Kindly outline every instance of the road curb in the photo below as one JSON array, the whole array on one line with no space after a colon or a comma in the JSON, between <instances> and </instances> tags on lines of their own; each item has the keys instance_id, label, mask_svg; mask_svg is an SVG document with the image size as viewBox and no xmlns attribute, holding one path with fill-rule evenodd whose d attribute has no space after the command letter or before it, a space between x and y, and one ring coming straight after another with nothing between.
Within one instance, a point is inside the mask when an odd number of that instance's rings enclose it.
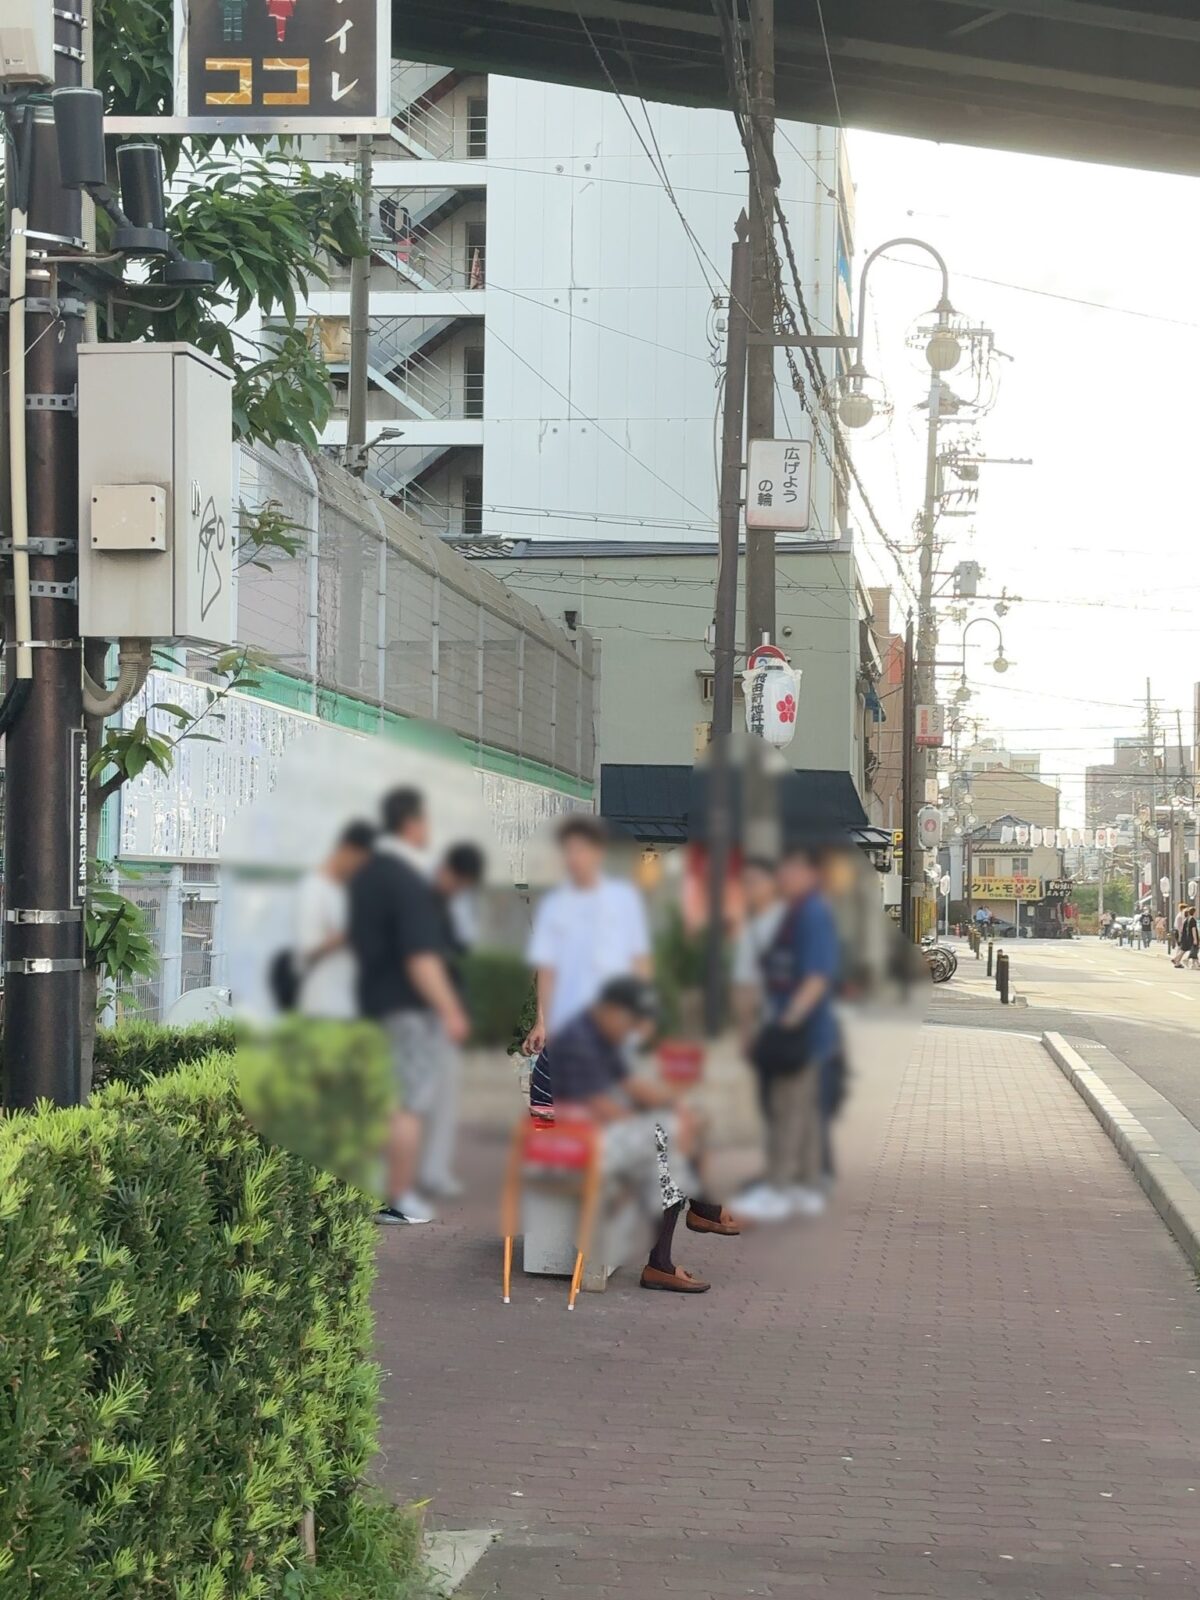
<instances>
[{"instance_id":1,"label":"road curb","mask_svg":"<svg viewBox=\"0 0 1200 1600\"><path fill-rule=\"evenodd\" d=\"M1044 1032L1041 1039L1044 1047L1095 1115L1195 1270L1200 1271L1200 1189L1174 1160L1163 1152L1159 1142L1059 1032Z\"/></svg>"}]
</instances>

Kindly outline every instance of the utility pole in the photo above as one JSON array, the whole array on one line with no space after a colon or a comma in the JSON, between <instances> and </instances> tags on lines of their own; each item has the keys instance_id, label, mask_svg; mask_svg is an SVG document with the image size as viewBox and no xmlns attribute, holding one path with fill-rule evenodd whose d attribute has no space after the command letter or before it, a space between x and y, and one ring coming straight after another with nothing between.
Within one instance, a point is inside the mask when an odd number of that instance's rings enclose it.
<instances>
[{"instance_id":1,"label":"utility pole","mask_svg":"<svg viewBox=\"0 0 1200 1600\"><path fill-rule=\"evenodd\" d=\"M360 219L363 253L352 260L350 294L350 353L348 388L348 412L345 463L349 471L360 477L365 474L367 463L366 434L370 322L369 317L370 293L373 162L372 136L363 135L358 138L356 172L360 204Z\"/></svg>"},{"instance_id":2,"label":"utility pole","mask_svg":"<svg viewBox=\"0 0 1200 1600\"><path fill-rule=\"evenodd\" d=\"M775 29L774 0L750 0L749 118L753 156L750 161L748 217L751 266L750 321L758 334L774 330L776 302L775 209L778 175L774 152L775 114ZM774 532L756 531L746 537L745 576L745 631L747 652L776 637L776 561ZM749 852L769 858L779 853L779 824L764 744L754 739L749 750L744 786L743 831ZM775 430L775 345L754 343L748 353L746 405L747 438L772 440Z\"/></svg>"},{"instance_id":3,"label":"utility pole","mask_svg":"<svg viewBox=\"0 0 1200 1600\"><path fill-rule=\"evenodd\" d=\"M1151 679L1146 677L1146 727L1150 796L1150 824L1148 839L1150 851L1150 901L1152 905L1157 904L1161 896L1159 885L1159 837L1157 815L1158 794L1156 745L1157 739L1156 724L1152 700Z\"/></svg>"},{"instance_id":4,"label":"utility pole","mask_svg":"<svg viewBox=\"0 0 1200 1600\"><path fill-rule=\"evenodd\" d=\"M915 685L913 616L910 611L906 625L903 692L902 813L903 817L901 931L911 941L914 936L913 865L915 850L917 808L913 801L915 739Z\"/></svg>"},{"instance_id":5,"label":"utility pole","mask_svg":"<svg viewBox=\"0 0 1200 1600\"><path fill-rule=\"evenodd\" d=\"M82 253L85 247L81 191L61 187L54 116L43 90L8 101L8 380L5 419L9 448L9 512L2 552L12 598L6 601L5 666L7 692L0 720L5 729L5 1049L8 1105L27 1108L44 1096L61 1105L80 1101L80 1005L86 865L86 771L78 610L78 489L76 392L85 307L82 298L59 294L54 255ZM80 86L90 45L77 14L55 10L55 86Z\"/></svg>"},{"instance_id":6,"label":"utility pole","mask_svg":"<svg viewBox=\"0 0 1200 1600\"><path fill-rule=\"evenodd\" d=\"M707 831L709 879L705 998L705 1023L710 1038L718 1035L724 1020L723 963L724 937L723 915L733 818L730 742L732 732L736 639L739 549L742 517L742 478L751 268L748 219L744 210L737 221L736 241L732 247L724 386L719 538L714 641L712 740L710 752Z\"/></svg>"},{"instance_id":7,"label":"utility pole","mask_svg":"<svg viewBox=\"0 0 1200 1600\"><path fill-rule=\"evenodd\" d=\"M935 535L941 484L938 441L944 387L940 374L935 370L931 377L928 401L925 486L921 525L915 679L916 703L933 706L936 695L935 670L937 636L933 594L935 559ZM906 838L916 835L918 811L923 804L930 765L928 750L914 748L910 755L913 765L913 783L905 818ZM914 739L915 716L907 734L909 742Z\"/></svg>"}]
</instances>

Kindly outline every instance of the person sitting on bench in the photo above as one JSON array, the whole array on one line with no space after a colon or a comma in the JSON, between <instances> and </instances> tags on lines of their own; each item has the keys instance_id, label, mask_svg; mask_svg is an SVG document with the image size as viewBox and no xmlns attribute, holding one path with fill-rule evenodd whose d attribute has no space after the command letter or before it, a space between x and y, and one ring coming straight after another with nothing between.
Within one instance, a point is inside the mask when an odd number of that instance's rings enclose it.
<instances>
[{"instance_id":1,"label":"person sitting on bench","mask_svg":"<svg viewBox=\"0 0 1200 1600\"><path fill-rule=\"evenodd\" d=\"M701 1133L698 1117L682 1104L676 1088L631 1075L626 1050L649 1039L657 1016L653 990L644 981L632 976L610 979L593 1004L556 1034L553 1051L542 1057L531 1082L531 1111L545 1118L553 1110L564 1115L584 1115L602 1126L602 1170L606 1175L627 1177L637 1182L648 1212L657 1219L657 1236L640 1280L642 1288L689 1294L704 1293L711 1285L673 1264L672 1247L676 1221L687 1204L686 1225L691 1231L731 1236L741 1231L723 1208L704 1199L694 1165Z\"/></svg>"}]
</instances>

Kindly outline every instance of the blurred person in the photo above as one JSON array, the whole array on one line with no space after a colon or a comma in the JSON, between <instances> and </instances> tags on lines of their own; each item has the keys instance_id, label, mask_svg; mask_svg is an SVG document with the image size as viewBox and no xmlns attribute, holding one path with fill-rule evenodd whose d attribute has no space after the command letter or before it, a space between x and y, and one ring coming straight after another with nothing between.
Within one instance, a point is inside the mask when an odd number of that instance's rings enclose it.
<instances>
[{"instance_id":1,"label":"blurred person","mask_svg":"<svg viewBox=\"0 0 1200 1600\"><path fill-rule=\"evenodd\" d=\"M1144 908L1138 919L1138 926L1141 948L1148 949L1150 945L1153 931L1153 917L1148 908Z\"/></svg>"},{"instance_id":2,"label":"blurred person","mask_svg":"<svg viewBox=\"0 0 1200 1600\"><path fill-rule=\"evenodd\" d=\"M1160 912L1155 918L1154 923L1154 938L1156 942L1165 943L1167 939L1167 925L1165 916Z\"/></svg>"},{"instance_id":3,"label":"blurred person","mask_svg":"<svg viewBox=\"0 0 1200 1600\"><path fill-rule=\"evenodd\" d=\"M777 934L785 909L778 887L775 863L765 858L747 858L742 870L741 884L746 913L735 942L731 970L733 1010L742 1050L755 1072L757 1095L765 1139L770 1121L770 1088L768 1078L754 1065L752 1048L755 1039L768 1019L765 985L762 963ZM765 1187L765 1174L747 1187L746 1194Z\"/></svg>"},{"instance_id":4,"label":"blurred person","mask_svg":"<svg viewBox=\"0 0 1200 1600\"><path fill-rule=\"evenodd\" d=\"M470 1027L447 963L445 913L428 878L429 825L423 796L413 788L399 788L386 795L382 808L383 831L369 860L351 881L349 938L358 963L358 995L361 1015L380 1022L390 1038L400 1106L393 1118L388 1155L388 1193L376 1216L380 1222L420 1224L432 1220L433 1213L415 1187L425 1121L434 1110L452 1047L465 1043Z\"/></svg>"},{"instance_id":5,"label":"blurred person","mask_svg":"<svg viewBox=\"0 0 1200 1600\"><path fill-rule=\"evenodd\" d=\"M484 879L486 862L482 851L469 841L450 847L437 865L433 881L443 919L444 954L455 989L465 1009L467 1002L462 962L479 937L475 900ZM453 1170L461 1089L462 1059L459 1047L447 1039L442 1069L436 1080L435 1093L426 1121L419 1182L420 1191L435 1198L452 1199L462 1194L462 1186Z\"/></svg>"},{"instance_id":6,"label":"blurred person","mask_svg":"<svg viewBox=\"0 0 1200 1600\"><path fill-rule=\"evenodd\" d=\"M564 1119L584 1117L602 1128L601 1168L606 1174L622 1176L637 1184L647 1210L656 1223L656 1236L640 1280L642 1288L684 1294L704 1293L711 1285L675 1264L672 1253L676 1223L685 1209L688 1230L734 1237L740 1230L724 1208L704 1199L696 1166L702 1127L675 1087L631 1074L627 1052L650 1039L657 1014L652 989L637 977L623 976L609 980L586 1008L555 1032L545 1075L536 1089L538 1103Z\"/></svg>"},{"instance_id":7,"label":"blurred person","mask_svg":"<svg viewBox=\"0 0 1200 1600\"><path fill-rule=\"evenodd\" d=\"M1194 970L1200 967L1200 925L1193 907L1187 904L1183 909L1182 923L1179 930L1176 967L1181 966L1185 962Z\"/></svg>"},{"instance_id":8,"label":"blurred person","mask_svg":"<svg viewBox=\"0 0 1200 1600\"><path fill-rule=\"evenodd\" d=\"M798 847L787 851L777 875L786 909L763 963L768 1019L755 1044L755 1060L769 1081L768 1168L766 1184L740 1202L740 1214L750 1220L778 1221L792 1215L820 1215L826 1203L820 1187L822 1152L820 1099L822 1070L839 1049L839 1031L833 1008L839 967L838 936L833 916L823 891L818 859L812 850Z\"/></svg>"},{"instance_id":9,"label":"blurred person","mask_svg":"<svg viewBox=\"0 0 1200 1600\"><path fill-rule=\"evenodd\" d=\"M369 860L376 836L372 825L357 820L346 827L324 862L300 882L297 899L297 954L299 974L298 1010L306 1017L351 1020L359 1016L355 957L348 941L349 902L348 885Z\"/></svg>"},{"instance_id":10,"label":"blurred person","mask_svg":"<svg viewBox=\"0 0 1200 1600\"><path fill-rule=\"evenodd\" d=\"M536 1016L524 1043L524 1053L533 1059L532 1079L546 1075L548 1052L558 1031L590 1006L610 978L635 976L648 980L652 972L651 942L643 901L634 885L605 875L607 831L599 817L576 813L560 824L557 835L566 881L545 895L536 909L527 955L536 982Z\"/></svg>"},{"instance_id":11,"label":"blurred person","mask_svg":"<svg viewBox=\"0 0 1200 1600\"><path fill-rule=\"evenodd\" d=\"M1180 939L1184 923L1190 908L1186 902L1182 902L1178 905L1173 924L1172 948L1173 952L1171 956L1172 963L1177 969L1182 965L1183 953L1180 948Z\"/></svg>"}]
</instances>

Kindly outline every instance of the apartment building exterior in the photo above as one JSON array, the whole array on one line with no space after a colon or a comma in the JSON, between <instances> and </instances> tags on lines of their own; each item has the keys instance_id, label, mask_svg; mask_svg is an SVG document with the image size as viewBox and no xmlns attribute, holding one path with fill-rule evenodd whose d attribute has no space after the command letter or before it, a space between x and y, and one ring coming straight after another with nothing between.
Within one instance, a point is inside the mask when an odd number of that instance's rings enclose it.
<instances>
[{"instance_id":1,"label":"apartment building exterior","mask_svg":"<svg viewBox=\"0 0 1200 1600\"><path fill-rule=\"evenodd\" d=\"M392 130L374 144L369 419L370 481L431 532L462 541L568 537L701 540L715 528L714 424L733 224L745 198L745 156L731 117L721 112L642 103L595 92L397 61ZM829 129L786 123L778 141L783 201L813 326L830 331L849 326L853 199L842 137ZM345 440L350 307L348 263L309 302L340 389L339 408L323 442L334 449ZM847 535L846 504L818 447L811 495L813 537L825 541ZM777 433L812 436L781 353ZM351 170L353 141L334 138L314 152Z\"/></svg>"}]
</instances>

